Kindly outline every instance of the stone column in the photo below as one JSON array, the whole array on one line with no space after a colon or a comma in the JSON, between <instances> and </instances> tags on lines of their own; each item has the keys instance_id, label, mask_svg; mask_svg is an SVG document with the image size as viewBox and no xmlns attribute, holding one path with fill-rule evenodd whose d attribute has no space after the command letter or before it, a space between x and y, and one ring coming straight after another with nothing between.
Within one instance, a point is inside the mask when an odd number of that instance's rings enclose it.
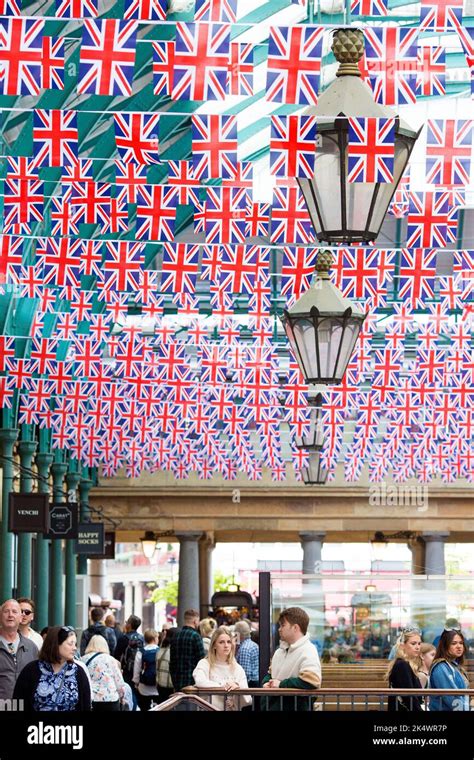
<instances>
[{"instance_id":1,"label":"stone column","mask_svg":"<svg viewBox=\"0 0 474 760\"><path fill-rule=\"evenodd\" d=\"M133 615L133 586L131 581L124 581L124 620L125 622L132 613Z\"/></svg>"},{"instance_id":2,"label":"stone column","mask_svg":"<svg viewBox=\"0 0 474 760\"><path fill-rule=\"evenodd\" d=\"M201 618L207 616L214 586L213 581L212 555L215 545L214 538L212 533L206 533L199 541L199 585L200 607Z\"/></svg>"},{"instance_id":3,"label":"stone column","mask_svg":"<svg viewBox=\"0 0 474 760\"><path fill-rule=\"evenodd\" d=\"M419 601L423 599L425 583L424 579L412 579L410 593L410 618L409 622L418 625L422 631L430 621L425 617L425 612ZM417 536L408 541L407 545L412 554L411 567L411 572L412 576L423 575L425 570L425 544L421 537Z\"/></svg>"},{"instance_id":4,"label":"stone column","mask_svg":"<svg viewBox=\"0 0 474 760\"><path fill-rule=\"evenodd\" d=\"M137 616L143 621L143 587L141 581L134 581L133 584L134 593L133 596L133 614Z\"/></svg>"},{"instance_id":5,"label":"stone column","mask_svg":"<svg viewBox=\"0 0 474 760\"><path fill-rule=\"evenodd\" d=\"M17 584L17 597L31 597L32 593L32 533L19 533L18 538ZM22 440L18 443L17 448L20 459L21 468L20 475L20 491L23 493L31 493L33 482L31 469L34 455L37 447L37 443L31 439L31 431L27 425L22 425Z\"/></svg>"},{"instance_id":6,"label":"stone column","mask_svg":"<svg viewBox=\"0 0 474 760\"><path fill-rule=\"evenodd\" d=\"M302 596L303 605L307 608L310 615L310 624L308 633L315 644L321 654L324 635L324 621L325 615L322 583L320 578L309 578L303 579ZM303 550L303 562L302 569L303 575L320 575L322 571L322 547L326 532L305 531L299 533Z\"/></svg>"},{"instance_id":7,"label":"stone column","mask_svg":"<svg viewBox=\"0 0 474 760\"><path fill-rule=\"evenodd\" d=\"M103 599L106 598L107 583L106 560L100 559L91 559L89 567L90 589L90 593L94 593L98 595Z\"/></svg>"},{"instance_id":8,"label":"stone column","mask_svg":"<svg viewBox=\"0 0 474 760\"><path fill-rule=\"evenodd\" d=\"M424 631L425 640L430 641L443 630L446 618L446 586L445 579L427 578L425 595L427 608L427 627ZM449 532L430 532L422 532L422 537L425 543L425 574L429 576L444 575L446 571L444 549L446 540L449 536Z\"/></svg>"},{"instance_id":9,"label":"stone column","mask_svg":"<svg viewBox=\"0 0 474 760\"><path fill-rule=\"evenodd\" d=\"M64 624L63 591L63 575L64 571L63 564L62 539L53 539L51 542L50 605L50 611L49 624L52 626ZM67 469L67 464L58 460L62 453L56 449L55 456L58 461L54 461L51 466L51 471L53 478L53 501L59 503L64 501L64 489L63 485L64 479Z\"/></svg>"},{"instance_id":10,"label":"stone column","mask_svg":"<svg viewBox=\"0 0 474 760\"><path fill-rule=\"evenodd\" d=\"M48 608L49 551L50 541L42 535L38 535L36 545L36 570L35 575L36 587L35 602L36 606L35 615L35 622L39 631L48 624L49 619ZM40 440L39 444L40 450L36 455L36 462L39 480L38 483L38 491L41 493L49 493L49 470L53 460L53 454L48 451L49 445L42 436L43 430L40 430Z\"/></svg>"},{"instance_id":11,"label":"stone column","mask_svg":"<svg viewBox=\"0 0 474 760\"><path fill-rule=\"evenodd\" d=\"M3 456L2 465L2 507L1 526L0 559L1 581L0 585L1 601L11 598L13 585L13 536L8 530L9 506L8 500L10 492L13 490L13 448L18 436L18 429L4 428L0 430L0 452Z\"/></svg>"},{"instance_id":12,"label":"stone column","mask_svg":"<svg viewBox=\"0 0 474 760\"><path fill-rule=\"evenodd\" d=\"M184 620L184 613L186 609L199 609L199 561L198 542L202 534L201 532L181 532L175 534L180 542L179 565L178 600L178 625L182 625Z\"/></svg>"}]
</instances>

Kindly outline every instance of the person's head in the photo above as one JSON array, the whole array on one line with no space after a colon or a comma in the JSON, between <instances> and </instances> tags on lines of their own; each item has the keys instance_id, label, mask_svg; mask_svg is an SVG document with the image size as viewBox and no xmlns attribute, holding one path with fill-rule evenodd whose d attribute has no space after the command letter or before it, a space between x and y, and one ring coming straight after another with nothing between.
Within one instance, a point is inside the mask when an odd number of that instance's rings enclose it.
<instances>
[{"instance_id":1,"label":"person's head","mask_svg":"<svg viewBox=\"0 0 474 760\"><path fill-rule=\"evenodd\" d=\"M184 613L184 625L192 627L197 628L199 624L199 618L200 616L198 611L193 609L187 609Z\"/></svg>"},{"instance_id":2,"label":"person's head","mask_svg":"<svg viewBox=\"0 0 474 760\"><path fill-rule=\"evenodd\" d=\"M115 618L113 614L109 614L105 617L104 624L108 627L115 628L115 624L116 624Z\"/></svg>"},{"instance_id":3,"label":"person's head","mask_svg":"<svg viewBox=\"0 0 474 760\"><path fill-rule=\"evenodd\" d=\"M158 642L159 635L157 631L153 629L149 629L145 630L144 635L145 644L157 644Z\"/></svg>"},{"instance_id":4,"label":"person's head","mask_svg":"<svg viewBox=\"0 0 474 760\"><path fill-rule=\"evenodd\" d=\"M210 638L213 632L217 626L217 622L212 618L205 618L199 622L199 632L203 638Z\"/></svg>"},{"instance_id":5,"label":"person's head","mask_svg":"<svg viewBox=\"0 0 474 760\"><path fill-rule=\"evenodd\" d=\"M209 647L208 657L211 668L217 662L230 664L232 666L235 660L234 659L235 644L231 630L225 626L220 626L213 631Z\"/></svg>"},{"instance_id":6,"label":"person's head","mask_svg":"<svg viewBox=\"0 0 474 760\"><path fill-rule=\"evenodd\" d=\"M445 628L440 637L435 655L435 659L457 660L461 667L464 663L464 658L467 651L467 647L466 642L460 628L456 627Z\"/></svg>"},{"instance_id":7,"label":"person's head","mask_svg":"<svg viewBox=\"0 0 474 760\"><path fill-rule=\"evenodd\" d=\"M21 620L21 609L17 600L13 599L8 599L2 605L0 611L0 628L6 633L17 633Z\"/></svg>"},{"instance_id":8,"label":"person's head","mask_svg":"<svg viewBox=\"0 0 474 760\"><path fill-rule=\"evenodd\" d=\"M296 642L306 634L309 623L309 616L304 610L298 607L291 607L282 611L278 619L279 629L279 633L280 639L290 645Z\"/></svg>"},{"instance_id":9,"label":"person's head","mask_svg":"<svg viewBox=\"0 0 474 760\"><path fill-rule=\"evenodd\" d=\"M397 644L397 656L401 656L407 660L416 660L420 657L421 639L421 634L418 628L414 626L407 626L400 633Z\"/></svg>"},{"instance_id":10,"label":"person's head","mask_svg":"<svg viewBox=\"0 0 474 760\"><path fill-rule=\"evenodd\" d=\"M428 672L434 659L436 651L436 647L432 644L426 642L421 644L420 649L420 656L422 660L424 670Z\"/></svg>"},{"instance_id":11,"label":"person's head","mask_svg":"<svg viewBox=\"0 0 474 760\"><path fill-rule=\"evenodd\" d=\"M142 621L141 620L138 616L134 615L130 615L126 622L126 627L129 632L133 632L137 631L140 626Z\"/></svg>"},{"instance_id":12,"label":"person's head","mask_svg":"<svg viewBox=\"0 0 474 760\"><path fill-rule=\"evenodd\" d=\"M33 600L30 598L25 597L21 597L17 599L20 606L21 618L20 629L27 629L31 624L34 618L35 606Z\"/></svg>"},{"instance_id":13,"label":"person's head","mask_svg":"<svg viewBox=\"0 0 474 760\"><path fill-rule=\"evenodd\" d=\"M235 632L237 642L242 642L247 639L250 638L251 630L250 626L247 622L242 620L236 623L234 627L234 634Z\"/></svg>"},{"instance_id":14,"label":"person's head","mask_svg":"<svg viewBox=\"0 0 474 760\"><path fill-rule=\"evenodd\" d=\"M91 609L90 613L90 617L93 624L100 622L103 619L104 613L103 609L99 607L95 607Z\"/></svg>"},{"instance_id":15,"label":"person's head","mask_svg":"<svg viewBox=\"0 0 474 760\"><path fill-rule=\"evenodd\" d=\"M161 643L161 648L165 648L169 647L176 635L178 629L174 627L171 627L164 632L163 637Z\"/></svg>"},{"instance_id":16,"label":"person's head","mask_svg":"<svg viewBox=\"0 0 474 760\"><path fill-rule=\"evenodd\" d=\"M101 635L97 634L98 635L93 635L89 641L84 654L95 653L101 653L110 654L110 651L108 643L105 638Z\"/></svg>"},{"instance_id":17,"label":"person's head","mask_svg":"<svg viewBox=\"0 0 474 760\"><path fill-rule=\"evenodd\" d=\"M55 626L49 628L45 638L39 655L39 659L52 664L63 663L67 661L72 661L77 648L76 635L74 628L70 626Z\"/></svg>"}]
</instances>

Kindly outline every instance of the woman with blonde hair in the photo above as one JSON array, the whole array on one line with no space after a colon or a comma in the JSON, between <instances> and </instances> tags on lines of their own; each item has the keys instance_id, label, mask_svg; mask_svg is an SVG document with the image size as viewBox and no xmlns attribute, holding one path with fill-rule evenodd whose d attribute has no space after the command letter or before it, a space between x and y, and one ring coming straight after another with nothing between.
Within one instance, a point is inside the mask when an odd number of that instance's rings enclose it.
<instances>
[{"instance_id":1,"label":"woman with blonde hair","mask_svg":"<svg viewBox=\"0 0 474 760\"><path fill-rule=\"evenodd\" d=\"M220 710L238 710L243 705L250 705L251 697L246 695L235 697L228 693L239 688L243 689L248 688L247 678L243 669L235 660L235 645L232 633L228 627L220 626L213 633L211 639L207 656L199 661L193 673L195 685L202 688L219 688L224 692L222 696L214 694L211 698L211 704Z\"/></svg>"},{"instance_id":2,"label":"woman with blonde hair","mask_svg":"<svg viewBox=\"0 0 474 760\"><path fill-rule=\"evenodd\" d=\"M208 617L201 620L199 624L199 631L202 638L204 649L206 653L208 653L211 639L211 637L217 626L216 620Z\"/></svg>"},{"instance_id":3,"label":"woman with blonde hair","mask_svg":"<svg viewBox=\"0 0 474 760\"><path fill-rule=\"evenodd\" d=\"M436 652L436 648L433 644L427 643L422 643L420 649L420 656L421 662L420 667L417 673L418 677L423 688L428 687L430 669Z\"/></svg>"},{"instance_id":4,"label":"woman with blonde hair","mask_svg":"<svg viewBox=\"0 0 474 760\"><path fill-rule=\"evenodd\" d=\"M120 711L120 702L124 697L124 682L118 661L109 654L109 646L104 637L96 634L91 637L82 659L88 670L92 686L92 711Z\"/></svg>"},{"instance_id":5,"label":"woman with blonde hair","mask_svg":"<svg viewBox=\"0 0 474 760\"><path fill-rule=\"evenodd\" d=\"M421 665L420 651L421 643L421 632L414 626L408 626L402 630L397 642L395 657L390 663L385 677L389 684L390 688L401 690L412 689L421 689L422 685L418 677L418 672ZM397 696L388 698L388 711L423 711L422 701L419 696Z\"/></svg>"}]
</instances>

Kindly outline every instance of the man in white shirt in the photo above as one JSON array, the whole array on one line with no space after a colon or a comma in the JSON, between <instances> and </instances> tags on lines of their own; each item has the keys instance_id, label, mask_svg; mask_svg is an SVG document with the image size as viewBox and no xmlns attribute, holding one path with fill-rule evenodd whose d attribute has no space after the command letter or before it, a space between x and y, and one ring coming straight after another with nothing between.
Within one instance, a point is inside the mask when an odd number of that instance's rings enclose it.
<instances>
[{"instance_id":1,"label":"man in white shirt","mask_svg":"<svg viewBox=\"0 0 474 760\"><path fill-rule=\"evenodd\" d=\"M25 665L38 658L38 650L36 645L18 632L21 617L20 606L16 600L10 599L4 602L0 609L0 700L11 699L17 677Z\"/></svg>"},{"instance_id":2,"label":"man in white shirt","mask_svg":"<svg viewBox=\"0 0 474 760\"><path fill-rule=\"evenodd\" d=\"M20 607L21 616L19 628L19 633L33 642L37 647L39 652L42 649L43 639L40 634L30 627L34 619L35 607L33 600L29 598L22 597L17 600Z\"/></svg>"}]
</instances>

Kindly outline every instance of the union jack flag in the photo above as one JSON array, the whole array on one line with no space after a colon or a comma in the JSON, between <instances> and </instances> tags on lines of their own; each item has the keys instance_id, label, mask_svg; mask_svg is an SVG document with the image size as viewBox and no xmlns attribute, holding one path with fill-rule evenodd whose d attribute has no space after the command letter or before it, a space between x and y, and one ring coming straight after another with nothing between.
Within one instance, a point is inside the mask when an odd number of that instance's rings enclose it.
<instances>
[{"instance_id":1,"label":"union jack flag","mask_svg":"<svg viewBox=\"0 0 474 760\"><path fill-rule=\"evenodd\" d=\"M41 80L41 88L46 89L64 89L64 69L65 65L64 50L64 38L55 39L48 36L43 37L42 57Z\"/></svg>"},{"instance_id":2,"label":"union jack flag","mask_svg":"<svg viewBox=\"0 0 474 760\"><path fill-rule=\"evenodd\" d=\"M163 292L184 293L182 292L194 293L196 282L199 264L199 254L200 246L181 243L164 243L163 248L161 291Z\"/></svg>"},{"instance_id":3,"label":"union jack flag","mask_svg":"<svg viewBox=\"0 0 474 760\"><path fill-rule=\"evenodd\" d=\"M4 284L13 278L13 281L17 281L15 271L22 267L23 237L15 237L8 235L2 235L0 245L0 284Z\"/></svg>"},{"instance_id":4,"label":"union jack flag","mask_svg":"<svg viewBox=\"0 0 474 760\"><path fill-rule=\"evenodd\" d=\"M409 192L409 207L407 231L407 246L411 248L418 247L429 248L434 246L445 247L447 240L447 217L449 209L449 194L444 191L438 191L414 192Z\"/></svg>"},{"instance_id":5,"label":"union jack flag","mask_svg":"<svg viewBox=\"0 0 474 760\"><path fill-rule=\"evenodd\" d=\"M137 224L136 235L139 240L145 237L157 241L173 241L176 215L176 189L155 185L148 185L139 188L137 208Z\"/></svg>"},{"instance_id":6,"label":"union jack flag","mask_svg":"<svg viewBox=\"0 0 474 760\"><path fill-rule=\"evenodd\" d=\"M386 16L388 13L388 9L384 0L351 0L351 6L350 11L352 15L373 16Z\"/></svg>"},{"instance_id":7,"label":"union jack flag","mask_svg":"<svg viewBox=\"0 0 474 760\"><path fill-rule=\"evenodd\" d=\"M0 0L0 16L17 16L21 15L21 5L20 0Z\"/></svg>"},{"instance_id":8,"label":"union jack flag","mask_svg":"<svg viewBox=\"0 0 474 760\"><path fill-rule=\"evenodd\" d=\"M111 290L124 292L136 290L139 284L140 274L143 268L144 258L143 251L144 247L144 243L118 242L112 242L106 241L105 254L102 270L102 278L97 285L105 290Z\"/></svg>"},{"instance_id":9,"label":"union jack flag","mask_svg":"<svg viewBox=\"0 0 474 760\"><path fill-rule=\"evenodd\" d=\"M97 0L56 0L56 17L61 18L72 18L81 19L87 17L98 17Z\"/></svg>"},{"instance_id":10,"label":"union jack flag","mask_svg":"<svg viewBox=\"0 0 474 760\"><path fill-rule=\"evenodd\" d=\"M102 242L88 239L83 241L84 245L81 254L81 274L95 276L100 278L102 275Z\"/></svg>"},{"instance_id":11,"label":"union jack flag","mask_svg":"<svg viewBox=\"0 0 474 760\"><path fill-rule=\"evenodd\" d=\"M474 122L470 120L437 119L428 121L428 129L426 155L427 159L427 169L426 180L428 184L443 185L458 185L465 186L470 184L471 157L473 138L473 130Z\"/></svg>"},{"instance_id":12,"label":"union jack flag","mask_svg":"<svg viewBox=\"0 0 474 760\"><path fill-rule=\"evenodd\" d=\"M177 188L178 196L178 204L190 204L197 205L199 202L199 198L195 188L200 186L199 180L195 178L192 161L179 160L181 161L169 161L168 166L169 170L168 175L167 184Z\"/></svg>"},{"instance_id":13,"label":"union jack flag","mask_svg":"<svg viewBox=\"0 0 474 760\"><path fill-rule=\"evenodd\" d=\"M115 164L116 172L115 183L117 187L121 188L120 195L124 196L128 203L137 203L138 193L139 187L147 184L146 171L146 165L138 165L131 163L125 163L116 159Z\"/></svg>"},{"instance_id":14,"label":"union jack flag","mask_svg":"<svg viewBox=\"0 0 474 760\"><path fill-rule=\"evenodd\" d=\"M171 97L173 87L175 48L175 41L153 41L153 83L154 87L153 91L155 95L164 94Z\"/></svg>"},{"instance_id":15,"label":"union jack flag","mask_svg":"<svg viewBox=\"0 0 474 760\"><path fill-rule=\"evenodd\" d=\"M314 176L316 149L316 139L317 127L316 116L292 115L279 116L271 115L270 163L270 173L282 177L303 177L310 178Z\"/></svg>"},{"instance_id":16,"label":"union jack flag","mask_svg":"<svg viewBox=\"0 0 474 760\"><path fill-rule=\"evenodd\" d=\"M466 27L461 25L457 27L457 32L465 54L467 64L471 71L471 75L474 68L474 27Z\"/></svg>"},{"instance_id":17,"label":"union jack flag","mask_svg":"<svg viewBox=\"0 0 474 760\"><path fill-rule=\"evenodd\" d=\"M47 166L63 166L77 163L78 143L77 115L75 111L45 110L36 109L34 113L33 126L33 144L35 156L34 162L36 167Z\"/></svg>"},{"instance_id":18,"label":"union jack flag","mask_svg":"<svg viewBox=\"0 0 474 760\"><path fill-rule=\"evenodd\" d=\"M310 218L302 193L298 187L274 187L270 231L270 239L272 243L314 243L315 237Z\"/></svg>"},{"instance_id":19,"label":"union jack flag","mask_svg":"<svg viewBox=\"0 0 474 760\"><path fill-rule=\"evenodd\" d=\"M146 164L146 165L159 163L158 150L158 131L160 114L132 113L114 113L115 139L120 158L125 163Z\"/></svg>"},{"instance_id":20,"label":"union jack flag","mask_svg":"<svg viewBox=\"0 0 474 760\"><path fill-rule=\"evenodd\" d=\"M210 115L192 115L192 148L194 177L198 180L223 177L232 177L235 173L235 165L237 161L237 116Z\"/></svg>"},{"instance_id":21,"label":"union jack flag","mask_svg":"<svg viewBox=\"0 0 474 760\"><path fill-rule=\"evenodd\" d=\"M230 25L226 24L190 23L177 23L172 96L173 100L185 99L201 101L208 100L222 100L226 98L230 47Z\"/></svg>"},{"instance_id":22,"label":"union jack flag","mask_svg":"<svg viewBox=\"0 0 474 760\"><path fill-rule=\"evenodd\" d=\"M309 289L314 272L317 250L303 247L293 247L285 246L283 249L283 255L281 271L281 295L290 294L293 298L297 299L301 294Z\"/></svg>"},{"instance_id":23,"label":"union jack flag","mask_svg":"<svg viewBox=\"0 0 474 760\"><path fill-rule=\"evenodd\" d=\"M393 183L394 157L395 118L382 118L364 117L358 118L350 117L348 128L348 182L385 183Z\"/></svg>"},{"instance_id":24,"label":"union jack flag","mask_svg":"<svg viewBox=\"0 0 474 760\"><path fill-rule=\"evenodd\" d=\"M65 236L79 234L79 230L76 221L76 217L72 210L70 200L72 191L69 189L63 197L58 198L53 196L51 199L51 208L50 212L51 220L51 236Z\"/></svg>"},{"instance_id":25,"label":"union jack flag","mask_svg":"<svg viewBox=\"0 0 474 760\"><path fill-rule=\"evenodd\" d=\"M85 19L82 43L80 49L80 62L79 81L77 87L80 94L89 93L99 95L119 95L130 96L132 92L132 82L135 57L137 30L137 22L133 21L124 22L114 19L104 19L96 21Z\"/></svg>"},{"instance_id":26,"label":"union jack flag","mask_svg":"<svg viewBox=\"0 0 474 760\"><path fill-rule=\"evenodd\" d=\"M43 187L43 182L39 180L21 180L11 179L7 177L4 184L4 206L3 210L5 223L5 226L16 224L28 223L34 221L43 221L43 206L44 202Z\"/></svg>"},{"instance_id":27,"label":"union jack flag","mask_svg":"<svg viewBox=\"0 0 474 760\"><path fill-rule=\"evenodd\" d=\"M82 246L83 240L72 240L68 238L62 238L58 239L50 238L46 238L46 248L38 247L37 251L37 255L43 263L43 271L44 285L53 284L61 287L67 285L78 288L80 285L80 270Z\"/></svg>"},{"instance_id":28,"label":"union jack flag","mask_svg":"<svg viewBox=\"0 0 474 760\"><path fill-rule=\"evenodd\" d=\"M218 187L208 187L207 192L207 197L205 205L205 227L206 243L218 242L223 243L240 243L245 241L246 213L248 198L246 191L242 188Z\"/></svg>"},{"instance_id":29,"label":"union jack flag","mask_svg":"<svg viewBox=\"0 0 474 760\"><path fill-rule=\"evenodd\" d=\"M321 65L322 44L324 31L324 27L306 26L296 26L290 27L271 27L270 34L267 67L266 100L292 104L301 104L316 105Z\"/></svg>"},{"instance_id":30,"label":"union jack flag","mask_svg":"<svg viewBox=\"0 0 474 760\"><path fill-rule=\"evenodd\" d=\"M420 30L432 30L438 32L444 32L459 28L462 24L463 0L421 0Z\"/></svg>"},{"instance_id":31,"label":"union jack flag","mask_svg":"<svg viewBox=\"0 0 474 760\"><path fill-rule=\"evenodd\" d=\"M36 95L40 93L42 74L43 39L44 21L21 18L6 18L0 20L0 95L21 95L25 94Z\"/></svg>"},{"instance_id":32,"label":"union jack flag","mask_svg":"<svg viewBox=\"0 0 474 760\"><path fill-rule=\"evenodd\" d=\"M262 203L250 202L248 206L246 218L246 236L249 237L261 236L268 237L269 214L270 204Z\"/></svg>"},{"instance_id":33,"label":"union jack flag","mask_svg":"<svg viewBox=\"0 0 474 760\"><path fill-rule=\"evenodd\" d=\"M220 250L221 261L220 265L219 282L219 286L221 290L227 290L233 293L246 293L250 295L253 293L255 280L265 265L265 256L261 257L261 252L269 249L261 249L260 246L251 246L239 245L235 246L223 245Z\"/></svg>"},{"instance_id":34,"label":"union jack flag","mask_svg":"<svg viewBox=\"0 0 474 760\"><path fill-rule=\"evenodd\" d=\"M250 43L245 43L231 42L230 47L230 54L228 68L228 78L227 87L229 95L253 95L253 73L254 69L253 60L254 45Z\"/></svg>"},{"instance_id":35,"label":"union jack flag","mask_svg":"<svg viewBox=\"0 0 474 760\"><path fill-rule=\"evenodd\" d=\"M196 0L194 19L196 21L206 21L230 23L234 23L237 19L237 0Z\"/></svg>"},{"instance_id":36,"label":"union jack flag","mask_svg":"<svg viewBox=\"0 0 474 760\"><path fill-rule=\"evenodd\" d=\"M423 308L426 300L434 299L434 290L436 275L436 269L437 251L419 248L402 249L398 278L398 298L407 302L411 309Z\"/></svg>"},{"instance_id":37,"label":"union jack flag","mask_svg":"<svg viewBox=\"0 0 474 760\"><path fill-rule=\"evenodd\" d=\"M166 16L168 5L167 0L125 0L124 19L131 19L163 21L166 20Z\"/></svg>"},{"instance_id":38,"label":"union jack flag","mask_svg":"<svg viewBox=\"0 0 474 760\"><path fill-rule=\"evenodd\" d=\"M71 190L71 205L75 210L76 220L88 224L97 224L102 218L102 210L104 205L110 197L110 183L99 183L91 181L73 183Z\"/></svg>"},{"instance_id":39,"label":"union jack flag","mask_svg":"<svg viewBox=\"0 0 474 760\"><path fill-rule=\"evenodd\" d=\"M374 91L374 95L377 102L387 105L394 105L416 102L416 86L418 63L417 39L418 33L418 28L382 27L372 27L364 30L365 44L365 60L367 69Z\"/></svg>"},{"instance_id":40,"label":"union jack flag","mask_svg":"<svg viewBox=\"0 0 474 760\"><path fill-rule=\"evenodd\" d=\"M85 182L94 181L92 170L92 160L76 159L75 163L65 167L61 177L61 185L67 189L72 187L77 182Z\"/></svg>"},{"instance_id":41,"label":"union jack flag","mask_svg":"<svg viewBox=\"0 0 474 760\"><path fill-rule=\"evenodd\" d=\"M102 220L102 226L100 229L100 234L115 233L122 231L128 231L128 210L126 200L123 193L117 197L110 197L105 200L104 204L99 204L99 214Z\"/></svg>"},{"instance_id":42,"label":"union jack flag","mask_svg":"<svg viewBox=\"0 0 474 760\"><path fill-rule=\"evenodd\" d=\"M445 74L446 70L445 57L445 50L441 47L436 47L422 46L418 52L419 62L417 82L417 95L430 96L445 94Z\"/></svg>"},{"instance_id":43,"label":"union jack flag","mask_svg":"<svg viewBox=\"0 0 474 760\"><path fill-rule=\"evenodd\" d=\"M358 247L339 249L338 253L341 260L339 265L340 279L337 280L336 285L341 288L345 297L361 300L371 299L372 305L376 307L384 305L385 298L387 294L387 282L391 281L395 267L395 252L379 249L367 249Z\"/></svg>"}]
</instances>

